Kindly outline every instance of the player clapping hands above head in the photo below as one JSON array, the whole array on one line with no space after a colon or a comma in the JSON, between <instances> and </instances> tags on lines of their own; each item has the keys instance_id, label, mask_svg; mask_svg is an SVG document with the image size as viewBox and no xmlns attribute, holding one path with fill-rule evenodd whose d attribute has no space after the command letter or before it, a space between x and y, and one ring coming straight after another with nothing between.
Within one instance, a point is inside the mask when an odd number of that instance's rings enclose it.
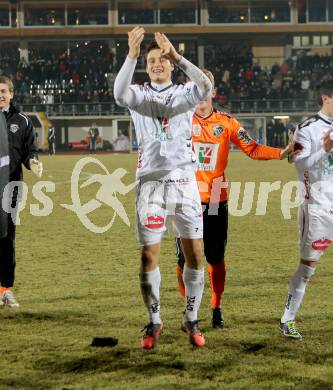
<instances>
[{"instance_id":1,"label":"player clapping hands above head","mask_svg":"<svg viewBox=\"0 0 333 390\"><path fill-rule=\"evenodd\" d=\"M158 265L161 239L166 229L167 217L173 217L175 228L181 239L185 255L184 278L186 302L185 314L182 323L183 330L187 332L191 343L196 346L203 346L206 342L198 327L197 315L202 296L204 283L204 273L201 258L202 218L200 199L194 172L195 158L192 148L191 136L192 118L195 106L210 94L212 86L208 78L196 67L179 54L165 35L161 33L155 33L155 39L146 51L146 69L150 82L142 86L130 84L140 52L140 46L144 38L144 29L136 26L128 35L129 53L115 81L114 96L118 104L129 108L137 135L139 152L137 170L138 186L136 207L137 219L137 235L142 247L140 280L142 295L148 314L149 321L141 341L143 349L153 348L161 333L163 327L160 315L160 301L159 294L161 277ZM173 85L170 78L176 63L187 75L191 81L185 85ZM175 206L170 210L169 204Z\"/></svg>"}]
</instances>

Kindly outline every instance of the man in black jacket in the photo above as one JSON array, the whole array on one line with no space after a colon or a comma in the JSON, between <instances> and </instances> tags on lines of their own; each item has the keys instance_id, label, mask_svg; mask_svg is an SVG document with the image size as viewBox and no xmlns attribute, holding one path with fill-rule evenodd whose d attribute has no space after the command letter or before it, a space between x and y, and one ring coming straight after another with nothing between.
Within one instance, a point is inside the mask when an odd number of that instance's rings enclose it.
<instances>
[{"instance_id":1,"label":"man in black jacket","mask_svg":"<svg viewBox=\"0 0 333 390\"><path fill-rule=\"evenodd\" d=\"M40 178L42 174L42 163L38 161L37 151L34 140L34 134L32 122L27 116L21 113L11 102L14 91L12 80L4 76L0 76L0 109L6 117L8 138L9 164L9 179L12 183L21 181L23 177L22 168L22 164ZM0 239L0 306L19 307L11 289L14 283L15 269L15 224L16 216L12 213L7 215L7 235ZM15 209L18 200L18 187L16 184L11 195L11 210Z\"/></svg>"},{"instance_id":2,"label":"man in black jacket","mask_svg":"<svg viewBox=\"0 0 333 390\"><path fill-rule=\"evenodd\" d=\"M55 154L55 128L51 125L53 124L49 124L48 133L48 137L49 155L51 156Z\"/></svg>"},{"instance_id":3,"label":"man in black jacket","mask_svg":"<svg viewBox=\"0 0 333 390\"><path fill-rule=\"evenodd\" d=\"M9 202L5 205L5 199L2 199L2 195L5 189L9 182L9 161L8 138L7 125L5 117L0 110L0 200L2 200L2 208L0 205L0 239L1 239L7 236L8 228L8 215L5 209L9 206Z\"/></svg>"}]
</instances>

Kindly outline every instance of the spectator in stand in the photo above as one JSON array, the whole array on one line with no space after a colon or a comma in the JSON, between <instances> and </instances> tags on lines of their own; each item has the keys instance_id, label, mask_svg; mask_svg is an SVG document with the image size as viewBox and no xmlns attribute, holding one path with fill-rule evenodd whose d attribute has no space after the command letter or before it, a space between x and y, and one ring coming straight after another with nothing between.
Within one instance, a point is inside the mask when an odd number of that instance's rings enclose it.
<instances>
[{"instance_id":1,"label":"spectator in stand","mask_svg":"<svg viewBox=\"0 0 333 390\"><path fill-rule=\"evenodd\" d=\"M279 119L275 119L275 121L273 131L273 146L278 147L286 144L284 144L286 129L281 120Z\"/></svg>"},{"instance_id":2,"label":"spectator in stand","mask_svg":"<svg viewBox=\"0 0 333 390\"><path fill-rule=\"evenodd\" d=\"M287 62L284 62L281 66L280 71L282 75L286 75L289 71L289 66Z\"/></svg>"},{"instance_id":3,"label":"spectator in stand","mask_svg":"<svg viewBox=\"0 0 333 390\"><path fill-rule=\"evenodd\" d=\"M226 84L228 84L230 80L230 73L228 69L224 69L222 73L222 77L221 81Z\"/></svg>"},{"instance_id":4,"label":"spectator in stand","mask_svg":"<svg viewBox=\"0 0 333 390\"><path fill-rule=\"evenodd\" d=\"M97 138L99 135L99 131L96 125L96 123L93 123L88 132L89 140L89 146L90 154L96 154L96 148Z\"/></svg>"},{"instance_id":5,"label":"spectator in stand","mask_svg":"<svg viewBox=\"0 0 333 390\"><path fill-rule=\"evenodd\" d=\"M274 124L273 120L271 120L267 123L266 127L266 131L267 145L272 146L273 146L274 140Z\"/></svg>"},{"instance_id":6,"label":"spectator in stand","mask_svg":"<svg viewBox=\"0 0 333 390\"><path fill-rule=\"evenodd\" d=\"M251 66L249 69L248 67L244 73L244 76L245 80L249 83L253 80L254 76L254 72L252 68Z\"/></svg>"}]
</instances>

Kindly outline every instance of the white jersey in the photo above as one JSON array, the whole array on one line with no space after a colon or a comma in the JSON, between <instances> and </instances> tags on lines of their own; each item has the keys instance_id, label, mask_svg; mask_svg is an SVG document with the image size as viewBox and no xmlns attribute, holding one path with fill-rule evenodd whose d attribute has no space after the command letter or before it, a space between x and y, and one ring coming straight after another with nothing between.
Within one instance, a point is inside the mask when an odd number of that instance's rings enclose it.
<instances>
[{"instance_id":1,"label":"white jersey","mask_svg":"<svg viewBox=\"0 0 333 390\"><path fill-rule=\"evenodd\" d=\"M135 85L129 85L128 81L129 77L134 71L136 62L127 58L116 79L115 86L115 93L116 101L119 105L128 107L132 117L137 138L139 151L137 170L137 178L149 174L161 172L163 175L178 168L194 170L196 158L192 148L192 119L196 105L207 97L211 90L211 84L208 78L195 66L183 58L179 63L179 67L187 72L195 82L190 82L184 85L176 85L172 84L161 86L147 83L143 86Z\"/></svg>"},{"instance_id":2,"label":"white jersey","mask_svg":"<svg viewBox=\"0 0 333 390\"><path fill-rule=\"evenodd\" d=\"M141 176L158 171L171 171L177 168L190 168L194 165L196 158L192 148L192 138L191 134L192 126L192 119L194 112L195 106L199 101L194 92L194 83L189 83L185 85L171 85L160 91L157 90L148 83L143 86L131 86L131 88L141 103L130 110L136 132L139 150L137 170L137 176Z\"/></svg>"},{"instance_id":3,"label":"white jersey","mask_svg":"<svg viewBox=\"0 0 333 390\"><path fill-rule=\"evenodd\" d=\"M327 154L323 147L323 137L326 132L333 130L333 119L328 117L321 112L302 122L297 128L295 134L295 143L294 156L299 181L303 183L302 194L302 200L307 204L321 205L328 209L333 208L333 149Z\"/></svg>"}]
</instances>

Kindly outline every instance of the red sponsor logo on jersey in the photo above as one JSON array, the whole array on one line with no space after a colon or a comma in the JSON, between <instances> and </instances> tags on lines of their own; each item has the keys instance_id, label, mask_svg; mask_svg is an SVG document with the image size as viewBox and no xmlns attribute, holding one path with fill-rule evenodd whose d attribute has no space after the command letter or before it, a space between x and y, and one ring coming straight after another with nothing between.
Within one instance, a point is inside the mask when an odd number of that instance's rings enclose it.
<instances>
[{"instance_id":1,"label":"red sponsor logo on jersey","mask_svg":"<svg viewBox=\"0 0 333 390\"><path fill-rule=\"evenodd\" d=\"M322 238L324 239L315 240L317 241L312 242L312 249L320 251L326 250L328 247L333 241L327 238Z\"/></svg>"},{"instance_id":2,"label":"red sponsor logo on jersey","mask_svg":"<svg viewBox=\"0 0 333 390\"><path fill-rule=\"evenodd\" d=\"M170 129L169 124L169 119L166 117L158 117L158 119L160 123L162 133L166 133L165 134L169 133Z\"/></svg>"},{"instance_id":3,"label":"red sponsor logo on jersey","mask_svg":"<svg viewBox=\"0 0 333 390\"><path fill-rule=\"evenodd\" d=\"M150 215L152 216L148 216L144 224L145 227L151 229L159 229L164 226L164 219L162 216L154 215Z\"/></svg>"}]
</instances>

